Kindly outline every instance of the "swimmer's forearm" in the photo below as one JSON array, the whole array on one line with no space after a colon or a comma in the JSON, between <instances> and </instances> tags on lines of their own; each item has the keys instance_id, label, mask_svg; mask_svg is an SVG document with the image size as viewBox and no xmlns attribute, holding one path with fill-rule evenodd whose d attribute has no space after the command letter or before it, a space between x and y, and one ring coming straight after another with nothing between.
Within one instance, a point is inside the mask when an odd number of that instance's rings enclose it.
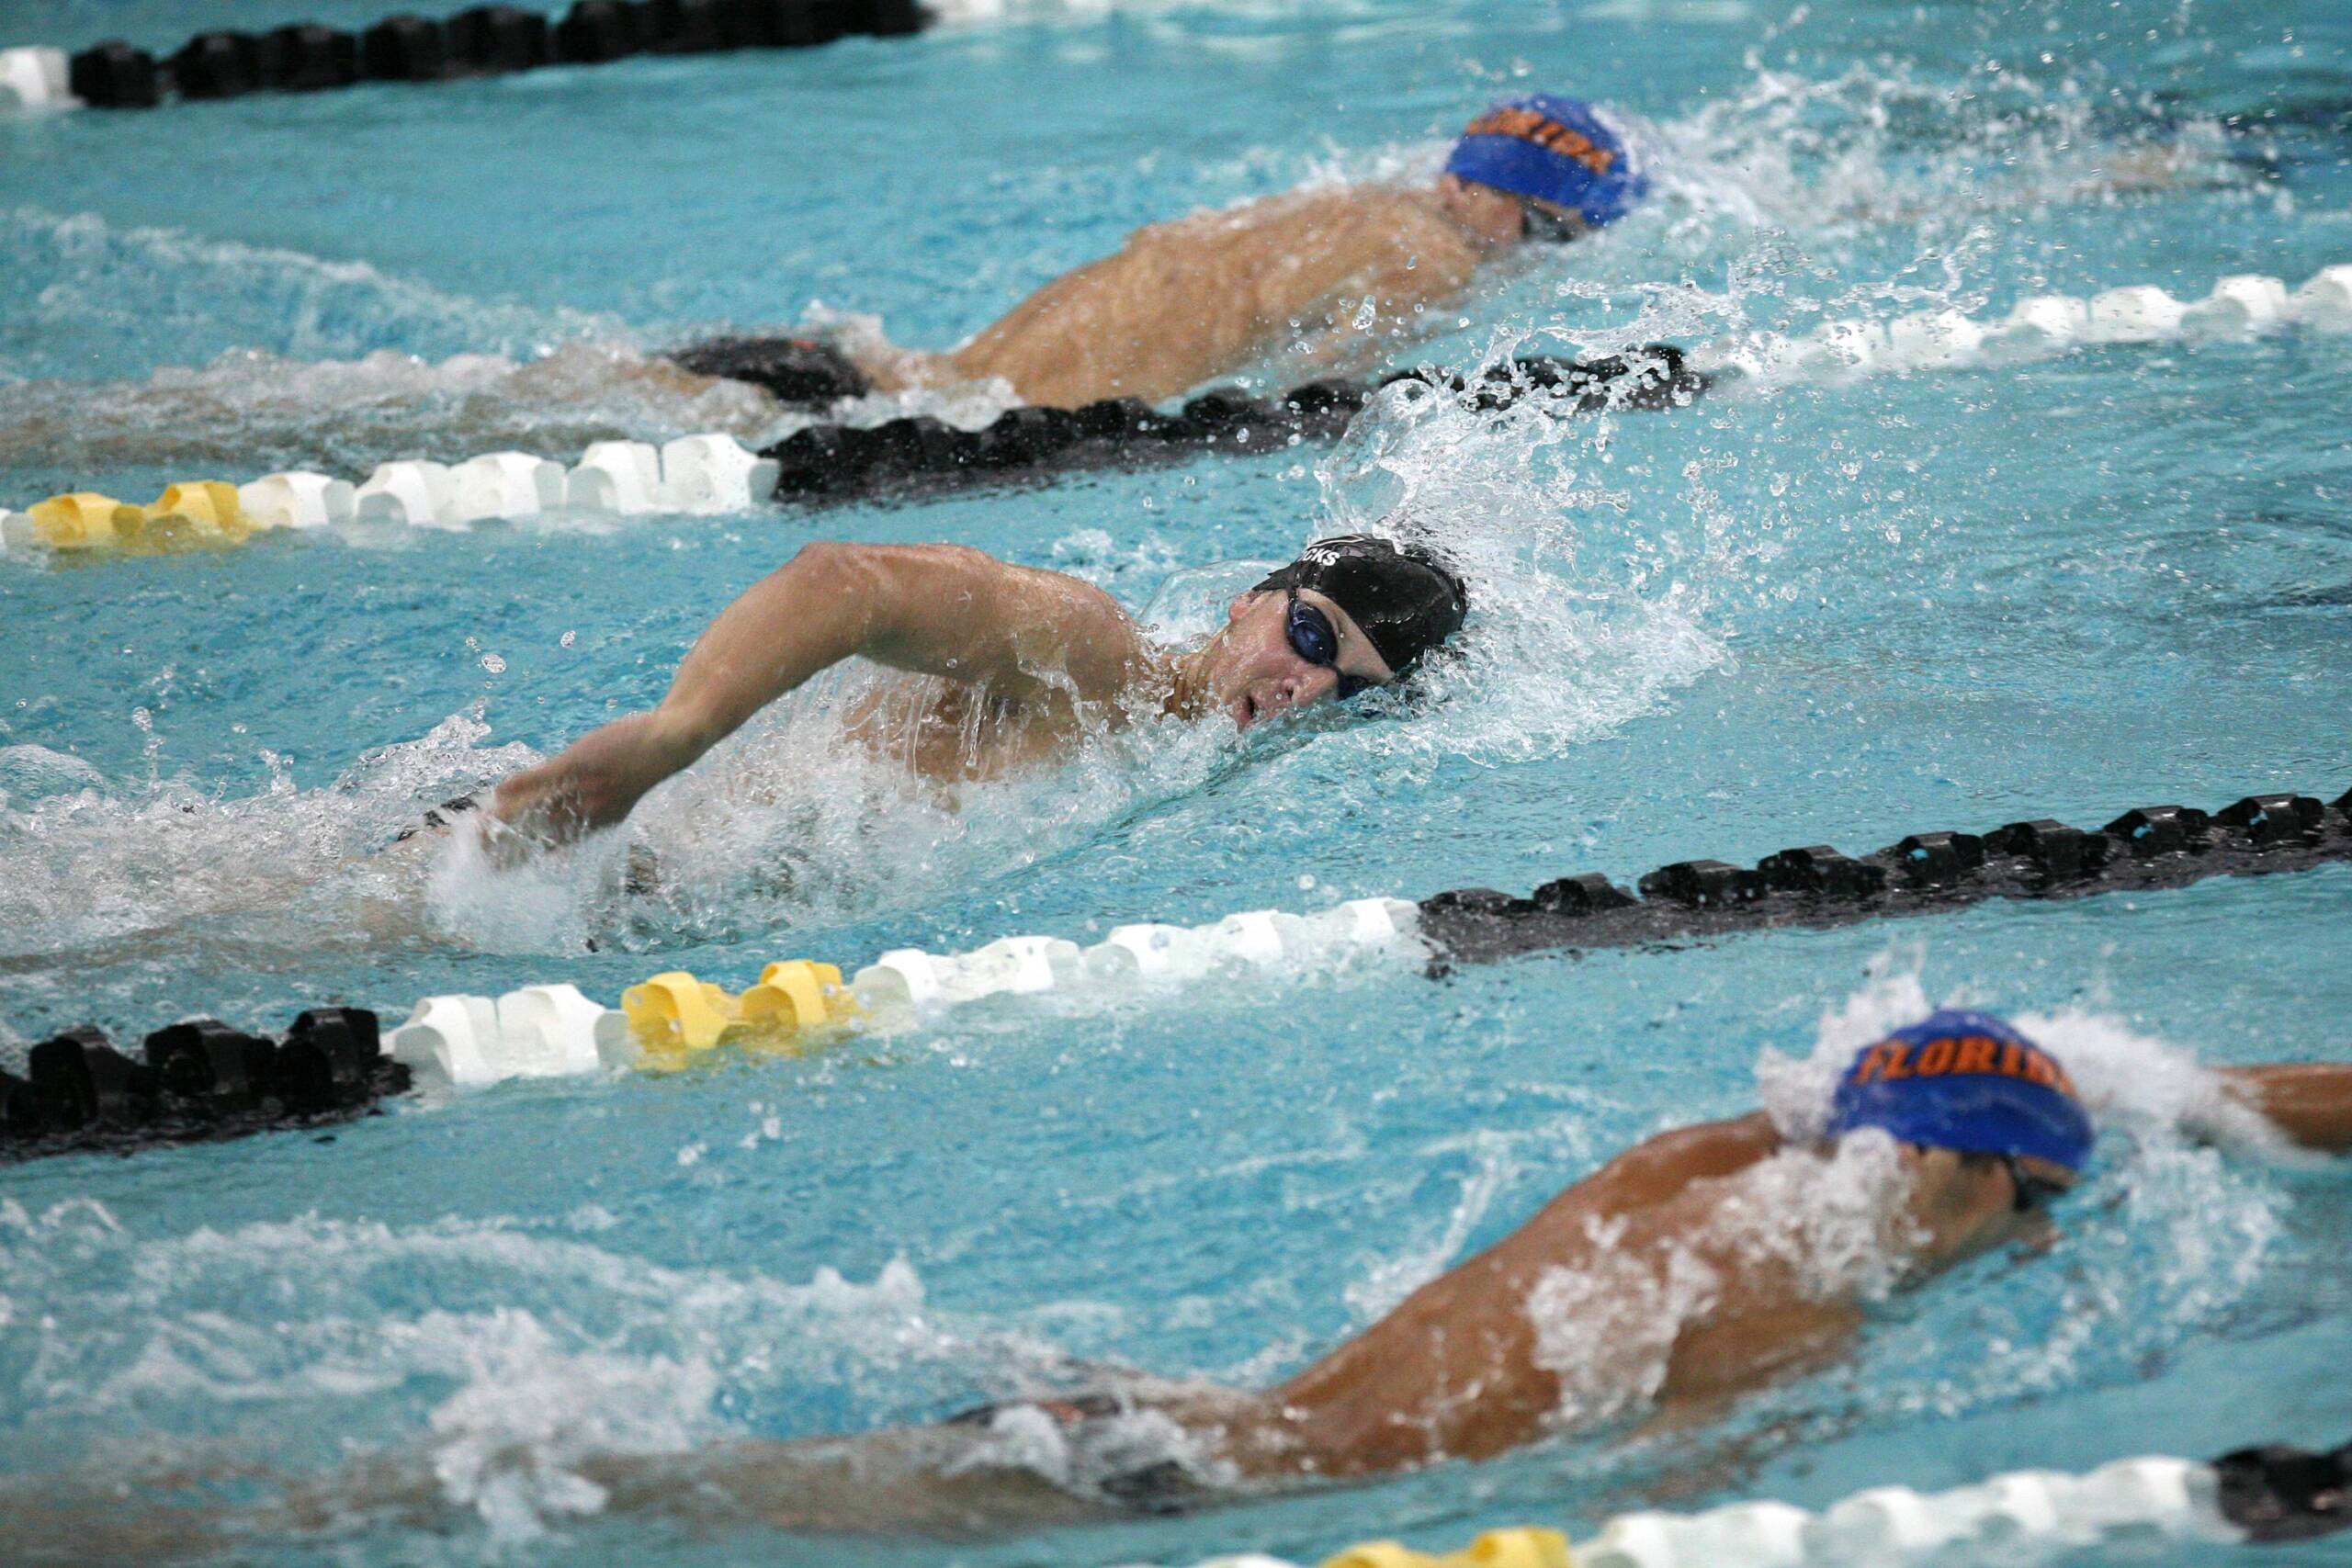
<instances>
[{"instance_id":1,"label":"swimmer's forearm","mask_svg":"<svg viewBox=\"0 0 2352 1568\"><path fill-rule=\"evenodd\" d=\"M792 559L754 585L722 611L686 655L659 708L667 738L685 753L676 767L687 766L761 709L836 662L872 650L871 644L892 627L904 595L875 547L820 541L805 546Z\"/></svg>"},{"instance_id":2,"label":"swimmer's forearm","mask_svg":"<svg viewBox=\"0 0 2352 1568\"><path fill-rule=\"evenodd\" d=\"M2233 1097L2259 1112L2290 1139L2305 1147L2335 1154L2352 1153L2352 1064L2300 1064L2263 1066L2221 1069L2221 1074Z\"/></svg>"},{"instance_id":3,"label":"swimmer's forearm","mask_svg":"<svg viewBox=\"0 0 2352 1568\"><path fill-rule=\"evenodd\" d=\"M764 705L843 658L861 652L882 618L874 612L877 586L858 568L856 547L816 543L752 588L723 611L688 653L660 705L599 727L548 762L509 778L496 790L492 815L535 841L562 842L622 821L647 793L695 761Z\"/></svg>"},{"instance_id":4,"label":"swimmer's forearm","mask_svg":"<svg viewBox=\"0 0 2352 1568\"><path fill-rule=\"evenodd\" d=\"M497 786L490 815L536 843L561 843L621 821L645 794L698 757L701 750L657 711L628 715L589 733L549 761L510 777Z\"/></svg>"},{"instance_id":5,"label":"swimmer's forearm","mask_svg":"<svg viewBox=\"0 0 2352 1568\"><path fill-rule=\"evenodd\" d=\"M1126 617L1105 594L1058 574L1013 568L969 548L949 546L874 546L816 541L726 607L688 653L660 705L594 730L548 763L508 780L498 791L492 815L540 840L559 841L620 821L647 792L694 762L762 708L835 663L857 655L902 671L941 676L1017 696L1035 682L1024 672L1025 657L1056 663L1090 696L1116 687L1129 674L1138 642Z\"/></svg>"}]
</instances>

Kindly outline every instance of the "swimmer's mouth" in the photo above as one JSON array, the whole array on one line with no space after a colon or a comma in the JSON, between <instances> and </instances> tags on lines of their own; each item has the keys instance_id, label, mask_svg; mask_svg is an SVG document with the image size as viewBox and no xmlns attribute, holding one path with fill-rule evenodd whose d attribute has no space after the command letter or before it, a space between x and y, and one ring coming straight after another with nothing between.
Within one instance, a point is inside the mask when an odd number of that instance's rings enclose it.
<instances>
[{"instance_id":1,"label":"swimmer's mouth","mask_svg":"<svg viewBox=\"0 0 2352 1568\"><path fill-rule=\"evenodd\" d=\"M1244 730L1251 727L1261 716L1259 705L1254 696L1245 693L1239 705L1240 711L1238 716L1238 728Z\"/></svg>"}]
</instances>

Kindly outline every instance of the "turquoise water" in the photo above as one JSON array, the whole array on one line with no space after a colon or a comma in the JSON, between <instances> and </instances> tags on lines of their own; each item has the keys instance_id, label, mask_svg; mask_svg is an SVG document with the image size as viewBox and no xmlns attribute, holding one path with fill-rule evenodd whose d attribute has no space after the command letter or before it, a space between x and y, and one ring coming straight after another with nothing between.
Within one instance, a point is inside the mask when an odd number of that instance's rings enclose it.
<instances>
[{"instance_id":1,"label":"turquoise water","mask_svg":"<svg viewBox=\"0 0 2352 1568\"><path fill-rule=\"evenodd\" d=\"M2352 581L2345 339L2291 334L2210 349L2106 347L2046 364L1792 389L1605 423L1482 422L1442 403L1384 402L1342 446L897 508L265 538L232 555L54 568L0 559L0 1043L90 1021L131 1036L187 1012L278 1021L300 1006L571 980L600 999L666 967L742 986L766 959L967 947L1016 930L1089 939L1114 924L1604 872L2050 815L2093 827L2129 805L2352 785L2341 683ZM567 1511L556 1476L580 1451L876 1428L1068 1382L1070 1358L1249 1383L1291 1371L1634 1137L1756 1103L1758 1057L1842 1038L1834 1017L1958 995L2036 1016L2055 1046L2128 1084L2136 1053L2343 1059L2349 882L2337 871L2116 900L1464 971L1352 970L1106 1010L1004 1004L803 1062L746 1061L679 1079L513 1086L309 1137L16 1168L0 1177L0 1465L22 1479L192 1450L308 1476L361 1452L436 1452L465 1498L479 1457L509 1503L456 1534L357 1529L351 1559L1177 1562L1249 1546L1306 1558L1377 1534L1442 1548L1491 1523L1595 1520L1653 1494L1826 1502L1854 1488L2268 1439L2341 1442L2352 1301L2344 1181L2184 1148L2134 1100L2052 1258L1989 1261L1885 1307L1856 1361L1761 1399L1716 1438L1557 1441L1493 1463L1008 1543L701 1537ZM641 352L715 329L872 315L900 342L945 344L1146 220L1323 180L1425 176L1464 115L1511 84L1564 84L1645 117L1671 152L1651 209L1475 301L1419 359L1717 333L2154 282L2191 298L2231 271L2301 277L2352 256L2352 24L2324 6L1875 6L1800 18L1729 1L1520 7L1355 3L1178 7L487 81L0 123L0 505L85 487L143 501L167 480L522 447L566 459L597 437L789 428L746 399L682 400L628 380ZM1482 605L1469 658L1425 707L1250 736L1169 733L944 809L833 742L817 691L651 800L625 838L527 883L367 856L416 811L654 697L708 615L808 537L954 540L1091 578L1182 637L1265 561L1408 501L1473 563ZM74 3L11 7L6 42L184 38L206 7ZM659 893L616 891L628 842L660 856Z\"/></svg>"}]
</instances>

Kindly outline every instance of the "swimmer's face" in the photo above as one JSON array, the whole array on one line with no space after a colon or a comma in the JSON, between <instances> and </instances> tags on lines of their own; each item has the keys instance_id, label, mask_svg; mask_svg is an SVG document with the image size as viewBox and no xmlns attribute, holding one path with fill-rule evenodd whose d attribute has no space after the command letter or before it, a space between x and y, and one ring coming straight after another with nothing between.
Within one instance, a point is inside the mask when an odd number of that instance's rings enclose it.
<instances>
[{"instance_id":1,"label":"swimmer's face","mask_svg":"<svg viewBox=\"0 0 2352 1568\"><path fill-rule=\"evenodd\" d=\"M1289 629L1289 595L1281 592L1252 592L1238 597L1228 609L1228 625L1207 648L1206 683L1211 700L1229 713L1239 729L1290 711L1335 699L1344 675L1378 686L1389 683L1395 675L1353 620L1327 595L1305 588L1296 594L1301 603L1320 611L1339 637L1336 668L1311 661L1293 646Z\"/></svg>"},{"instance_id":2,"label":"swimmer's face","mask_svg":"<svg viewBox=\"0 0 2352 1568\"><path fill-rule=\"evenodd\" d=\"M1514 243L1522 237L1527 226L1526 209L1532 209L1573 231L1582 231L1581 214L1555 204L1527 198L1448 174L1440 175L1436 191L1442 210L1453 223L1493 246Z\"/></svg>"},{"instance_id":3,"label":"swimmer's face","mask_svg":"<svg viewBox=\"0 0 2352 1568\"><path fill-rule=\"evenodd\" d=\"M2050 1223L2041 1207L2049 1198L2074 1186L2076 1175L2063 1166L2030 1156L2007 1160L1905 1144L1900 1146L1913 1182L1911 1210L1928 1235L1928 1254L1951 1259L2016 1241L2050 1235Z\"/></svg>"}]
</instances>

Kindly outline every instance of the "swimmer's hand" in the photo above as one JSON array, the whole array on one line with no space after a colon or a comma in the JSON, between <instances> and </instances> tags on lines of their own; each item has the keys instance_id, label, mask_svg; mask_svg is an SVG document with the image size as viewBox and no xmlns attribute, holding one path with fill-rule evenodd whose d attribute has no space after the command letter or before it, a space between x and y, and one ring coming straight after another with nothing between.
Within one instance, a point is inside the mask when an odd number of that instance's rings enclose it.
<instances>
[{"instance_id":1,"label":"swimmer's hand","mask_svg":"<svg viewBox=\"0 0 2352 1568\"><path fill-rule=\"evenodd\" d=\"M480 826L481 844L493 865L510 865L624 818L644 794L698 758L708 746L666 703L662 708L629 715L589 733L555 759L509 777L499 785Z\"/></svg>"}]
</instances>

